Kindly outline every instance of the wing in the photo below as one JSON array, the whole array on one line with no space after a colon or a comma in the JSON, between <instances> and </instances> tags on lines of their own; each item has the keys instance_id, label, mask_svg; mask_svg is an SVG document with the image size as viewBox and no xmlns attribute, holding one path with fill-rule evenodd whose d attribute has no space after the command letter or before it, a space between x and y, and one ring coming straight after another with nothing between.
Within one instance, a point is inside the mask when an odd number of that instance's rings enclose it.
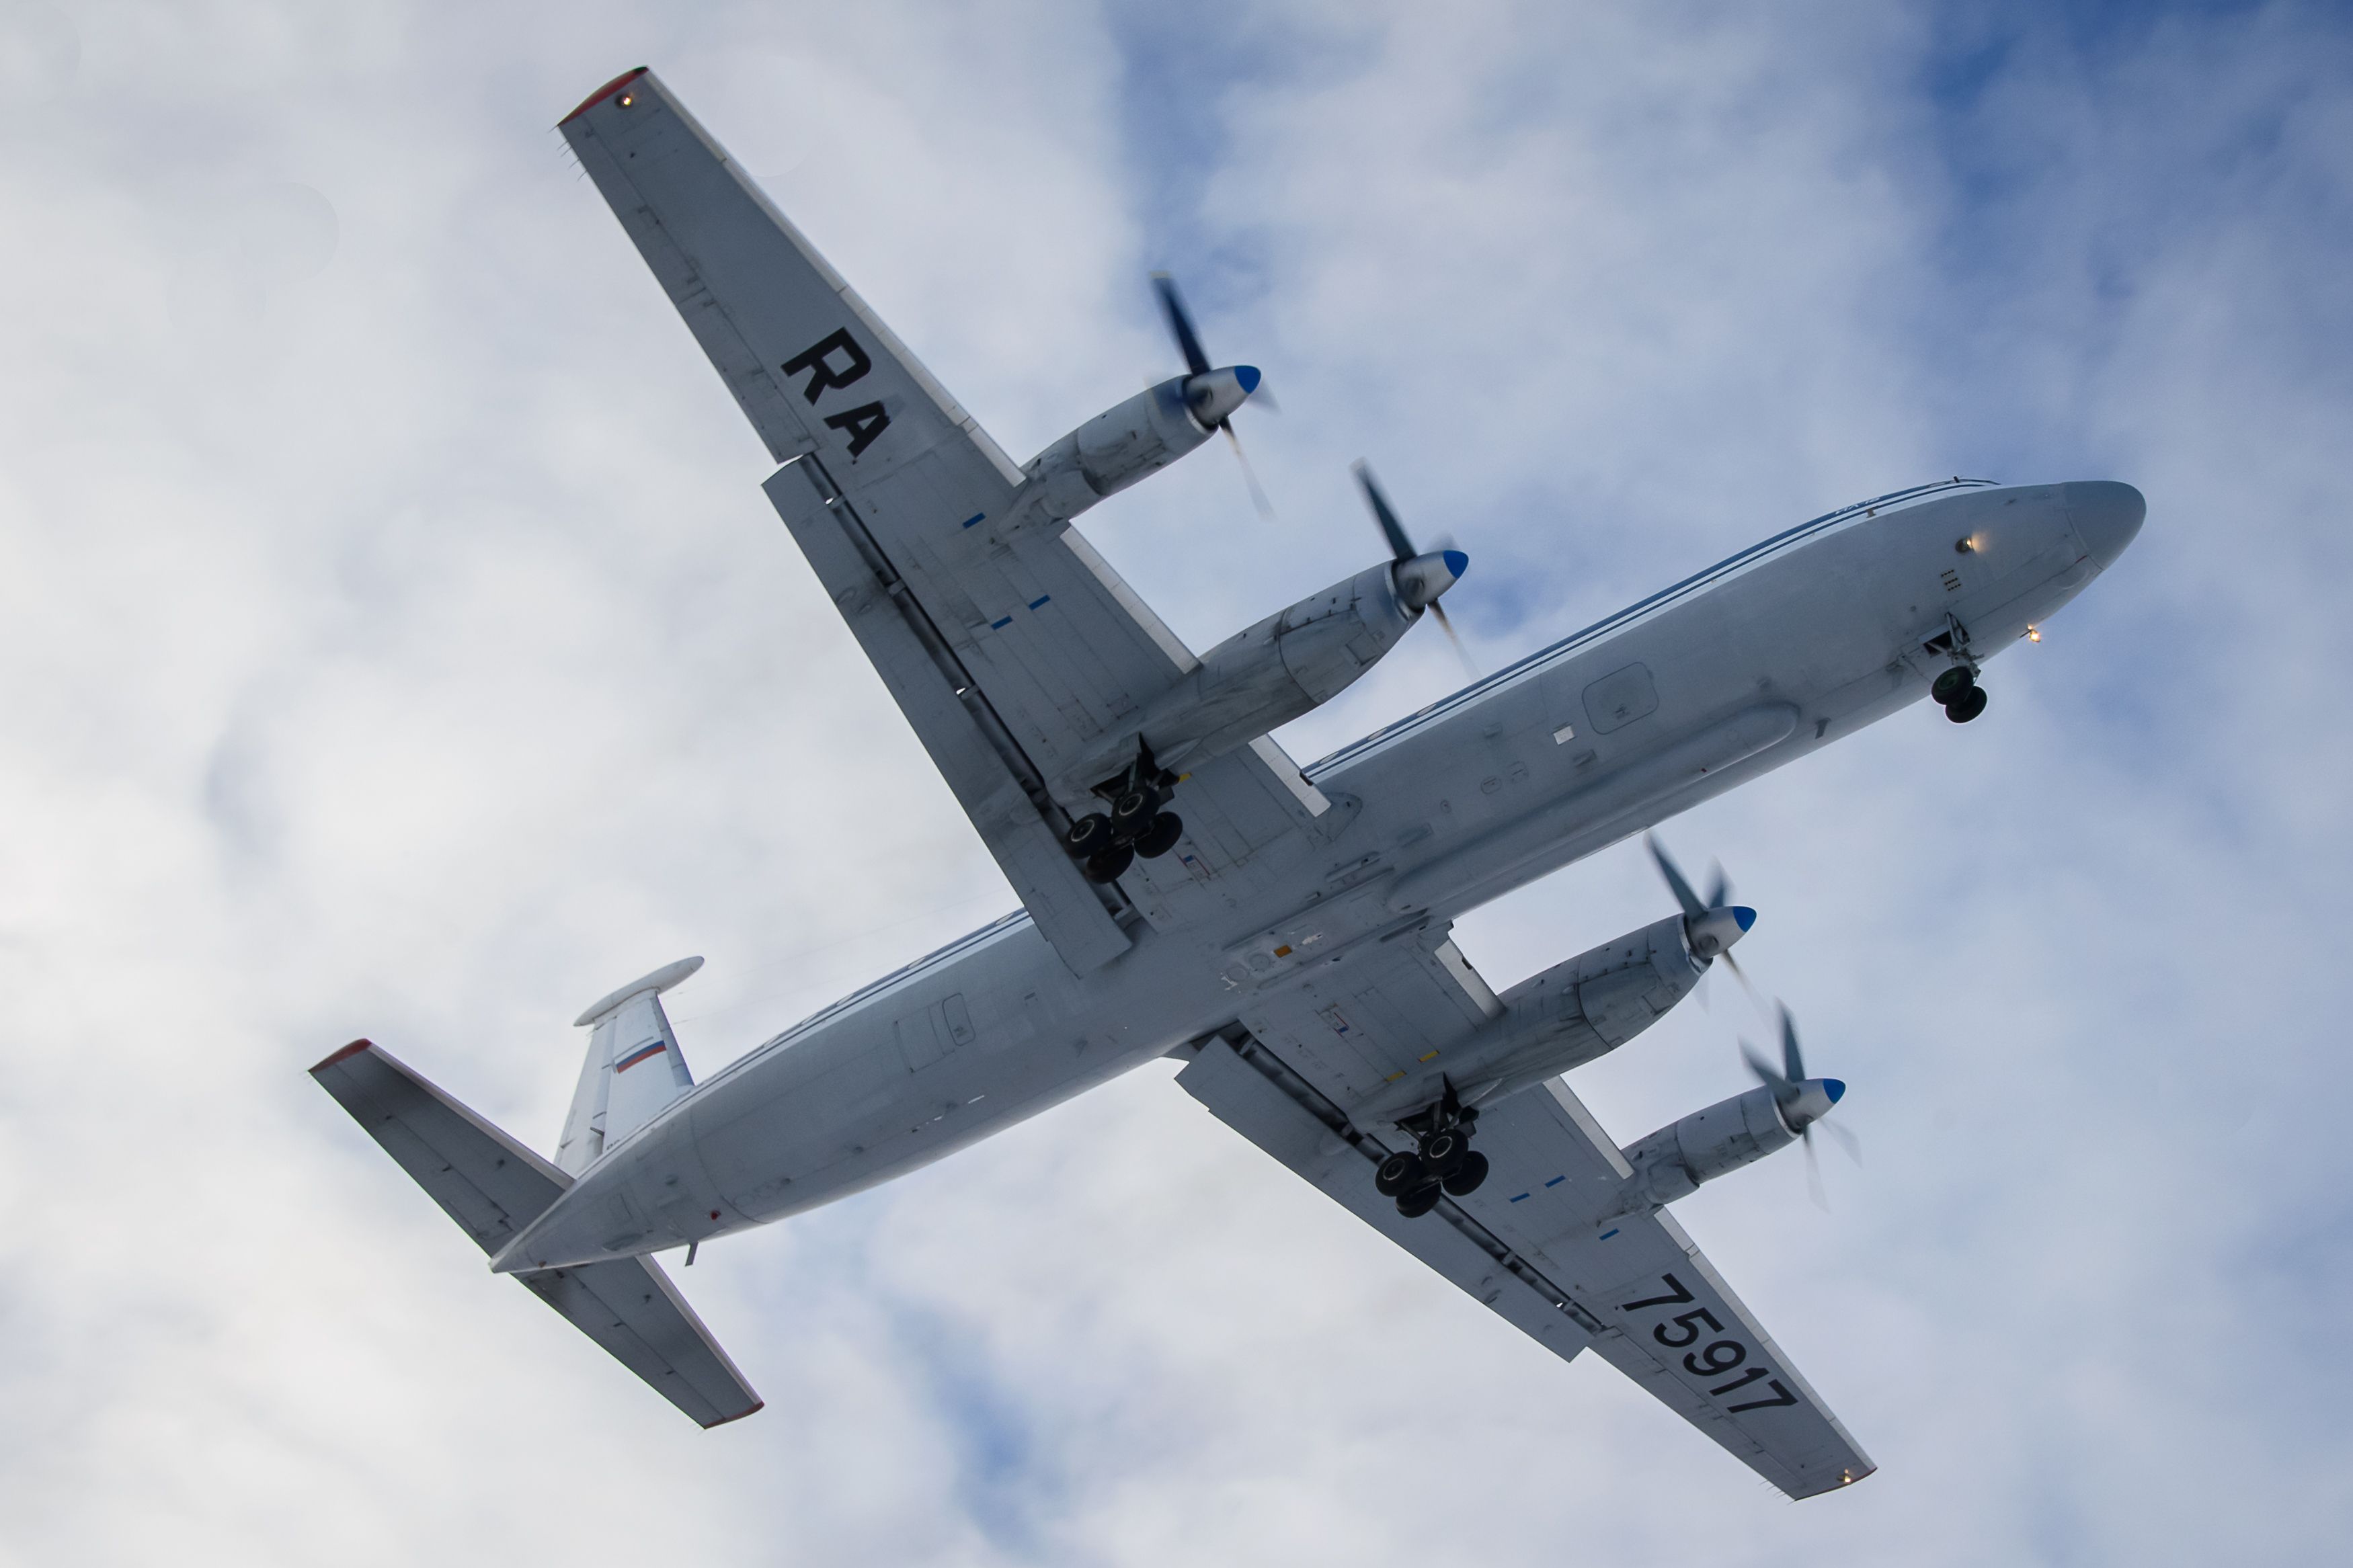
<instances>
[{"instance_id":1,"label":"wing","mask_svg":"<svg viewBox=\"0 0 2353 1568\"><path fill-rule=\"evenodd\" d=\"M1041 930L1075 971L1087 973L1130 945L1120 921L1134 912L1172 925L1212 895L1200 889L1263 858L1259 851L1322 814L1327 805L1271 741L1210 763L1184 788L1187 840L1168 861L1126 879L1137 900L1088 883L1059 847L1071 811L1092 808L1066 777L1110 732L1195 666L1193 656L1074 529L1016 521L1022 473L650 73L637 71L614 82L562 122L562 131L782 469L765 487L776 507Z\"/></svg>"},{"instance_id":2,"label":"wing","mask_svg":"<svg viewBox=\"0 0 2353 1568\"><path fill-rule=\"evenodd\" d=\"M1230 1037L1209 1041L1177 1079L1215 1114L1415 1256L1567 1360L1588 1345L1790 1497L1808 1497L1849 1484L1874 1468L1684 1232L1664 1211L1614 1214L1629 1170L1612 1142L1559 1079L1482 1108L1474 1142L1493 1167L1481 1189L1411 1221L1373 1189L1373 1167L1406 1138L1392 1129L1355 1126L1345 1108L1388 1076L1458 1043L1498 1009L1493 995L1447 941L1381 944L1254 999Z\"/></svg>"}]
</instances>

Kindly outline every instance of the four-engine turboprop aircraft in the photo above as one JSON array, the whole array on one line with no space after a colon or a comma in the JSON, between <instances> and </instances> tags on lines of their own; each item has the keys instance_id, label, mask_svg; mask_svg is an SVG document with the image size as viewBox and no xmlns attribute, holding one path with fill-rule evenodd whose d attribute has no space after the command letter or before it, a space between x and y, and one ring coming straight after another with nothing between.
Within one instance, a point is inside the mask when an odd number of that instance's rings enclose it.
<instances>
[{"instance_id":1,"label":"four-engine turboprop aircraft","mask_svg":"<svg viewBox=\"0 0 2353 1568\"><path fill-rule=\"evenodd\" d=\"M1958 479L1904 489L1793 527L1301 770L1268 732L1333 696L1388 651L1466 568L1460 552L1419 553L1366 479L1393 554L1196 657L1071 525L1078 513L1209 439L1257 389L1256 370L1211 367L1171 288L1163 292L1188 370L1082 425L1025 466L1012 464L652 74L638 69L607 86L562 121L561 131L777 462L765 492L1016 890L1024 908L823 1009L697 1086L659 1001L701 962L670 963L589 1006L587 1058L552 1163L533 1152L364 1040L330 1056L313 1074L491 1257L702 1424L736 1419L760 1404L652 1259L871 1187L1159 1057L1186 1061L1176 1081L1243 1136L1564 1360L1591 1347L1788 1494L1807 1497L1858 1479L1873 1467L1663 1206L1810 1131L1843 1086L1805 1075L1793 1030L1757 1088L1620 1147L1560 1076L1630 1039L1685 995L1754 920L1718 887L1703 900L1659 851L1677 911L1496 994L1449 938L1459 914L1931 694L1962 722L1986 705L1978 670L2107 568L2142 524L2139 492L2106 480L2010 488Z\"/></svg>"}]
</instances>

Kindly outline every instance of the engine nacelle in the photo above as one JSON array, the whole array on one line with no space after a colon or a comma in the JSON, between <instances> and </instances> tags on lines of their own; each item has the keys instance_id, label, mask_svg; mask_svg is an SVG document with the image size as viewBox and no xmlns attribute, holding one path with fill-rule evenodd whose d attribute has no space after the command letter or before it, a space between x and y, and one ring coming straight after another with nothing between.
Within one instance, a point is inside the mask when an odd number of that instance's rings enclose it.
<instances>
[{"instance_id":1,"label":"engine nacelle","mask_svg":"<svg viewBox=\"0 0 2353 1568\"><path fill-rule=\"evenodd\" d=\"M1366 1110L1368 1120L1407 1114L1438 1098L1441 1070L1467 1103L1485 1102L1564 1073L1622 1045L1649 1026L1691 992L1712 961L1694 952L1683 917L1672 915L1548 969L1503 994L1504 1013L1469 1043L1388 1089ZM1746 931L1734 911L1725 910L1731 942ZM1718 934L1714 952L1729 943Z\"/></svg>"},{"instance_id":2,"label":"engine nacelle","mask_svg":"<svg viewBox=\"0 0 2353 1568\"><path fill-rule=\"evenodd\" d=\"M1389 650L1468 563L1459 552L1443 552L1366 569L1256 624L1207 651L1194 668L1148 704L1139 717L1075 768L1063 783L1073 792L1082 792L1127 768L1140 739L1161 768L1179 773L1239 748L1323 704L1358 679Z\"/></svg>"},{"instance_id":3,"label":"engine nacelle","mask_svg":"<svg viewBox=\"0 0 2353 1568\"><path fill-rule=\"evenodd\" d=\"M1103 413L1049 447L1024 468L1025 481L1016 494L1007 521L1009 527L1070 520L1109 495L1134 484L1200 446L1259 384L1261 374L1251 366L1236 366L1174 378L1153 386Z\"/></svg>"},{"instance_id":4,"label":"engine nacelle","mask_svg":"<svg viewBox=\"0 0 2353 1568\"><path fill-rule=\"evenodd\" d=\"M1760 1087L1689 1115L1620 1151L1633 1172L1621 1187L1621 1201L1613 1213L1624 1213L1658 1207L1693 1193L1704 1183L1747 1164L1795 1141L1799 1134L1785 1121L1770 1088Z\"/></svg>"}]
</instances>

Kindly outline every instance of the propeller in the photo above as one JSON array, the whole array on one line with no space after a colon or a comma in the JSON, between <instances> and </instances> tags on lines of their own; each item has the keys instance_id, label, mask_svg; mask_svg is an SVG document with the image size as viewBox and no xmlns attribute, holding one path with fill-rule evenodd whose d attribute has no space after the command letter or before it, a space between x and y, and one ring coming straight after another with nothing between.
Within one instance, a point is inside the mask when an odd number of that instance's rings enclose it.
<instances>
[{"instance_id":1,"label":"propeller","mask_svg":"<svg viewBox=\"0 0 2353 1568\"><path fill-rule=\"evenodd\" d=\"M1231 422L1231 411L1255 394L1261 405L1274 409L1272 395L1260 391L1262 377L1256 366L1238 365L1220 370L1213 368L1171 275L1155 271L1153 281L1169 327L1189 374L1182 393L1195 418L1206 428L1222 431L1228 437L1261 517L1271 521L1274 511L1247 458Z\"/></svg>"},{"instance_id":2,"label":"propeller","mask_svg":"<svg viewBox=\"0 0 2353 1568\"><path fill-rule=\"evenodd\" d=\"M1646 845L1661 873L1685 913L1684 931L1694 952L1704 960L1722 959L1761 1010L1763 1005L1753 984L1728 949L1754 924L1756 911L1744 906L1729 906L1730 887L1721 864L1716 865L1709 896L1704 902L1654 834L1646 835Z\"/></svg>"},{"instance_id":3,"label":"propeller","mask_svg":"<svg viewBox=\"0 0 2353 1568\"><path fill-rule=\"evenodd\" d=\"M1409 603L1419 597L1416 608L1428 608L1445 632L1472 679L1481 679L1481 673L1440 602L1442 595L1468 566L1465 553L1447 547L1428 558L1417 550L1365 460L1354 462L1351 468L1399 568L1423 563L1414 568L1427 595L1409 595ZM1401 578L1400 588L1413 589L1417 584Z\"/></svg>"},{"instance_id":4,"label":"propeller","mask_svg":"<svg viewBox=\"0 0 2353 1568\"><path fill-rule=\"evenodd\" d=\"M1860 1142L1848 1128L1823 1120L1846 1091L1844 1082L1836 1079L1808 1079L1792 1015L1785 1004L1778 1007L1783 1048L1781 1064L1778 1069L1745 1040L1739 1042L1742 1055L1752 1074L1769 1089L1784 1123L1799 1135L1806 1149L1810 1190L1818 1206L1827 1208L1811 1133L1817 1123L1838 1139L1848 1155L1861 1164Z\"/></svg>"}]
</instances>

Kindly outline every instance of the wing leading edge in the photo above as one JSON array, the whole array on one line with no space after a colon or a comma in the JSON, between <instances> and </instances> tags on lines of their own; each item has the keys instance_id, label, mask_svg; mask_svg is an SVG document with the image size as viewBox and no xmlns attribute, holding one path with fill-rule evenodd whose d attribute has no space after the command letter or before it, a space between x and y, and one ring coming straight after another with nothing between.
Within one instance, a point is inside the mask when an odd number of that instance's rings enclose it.
<instances>
[{"instance_id":1,"label":"wing leading edge","mask_svg":"<svg viewBox=\"0 0 2353 1568\"><path fill-rule=\"evenodd\" d=\"M1579 1100L1557 1079L1482 1107L1476 1141L1493 1166L1482 1188L1410 1221L1374 1190L1372 1168L1392 1150L1369 1127L1358 1128L1325 1085L1335 1045L1354 1053L1439 1050L1461 1038L1490 1003L1462 984L1450 943L1419 947L1398 942L1377 963L1327 965L1311 989L1297 983L1257 998L1229 1038L1210 1040L1177 1081L1222 1121L1565 1361L1588 1346L1784 1492L1797 1499L1841 1489L1875 1468L1678 1224L1663 1209L1619 1212L1630 1168Z\"/></svg>"}]
</instances>

